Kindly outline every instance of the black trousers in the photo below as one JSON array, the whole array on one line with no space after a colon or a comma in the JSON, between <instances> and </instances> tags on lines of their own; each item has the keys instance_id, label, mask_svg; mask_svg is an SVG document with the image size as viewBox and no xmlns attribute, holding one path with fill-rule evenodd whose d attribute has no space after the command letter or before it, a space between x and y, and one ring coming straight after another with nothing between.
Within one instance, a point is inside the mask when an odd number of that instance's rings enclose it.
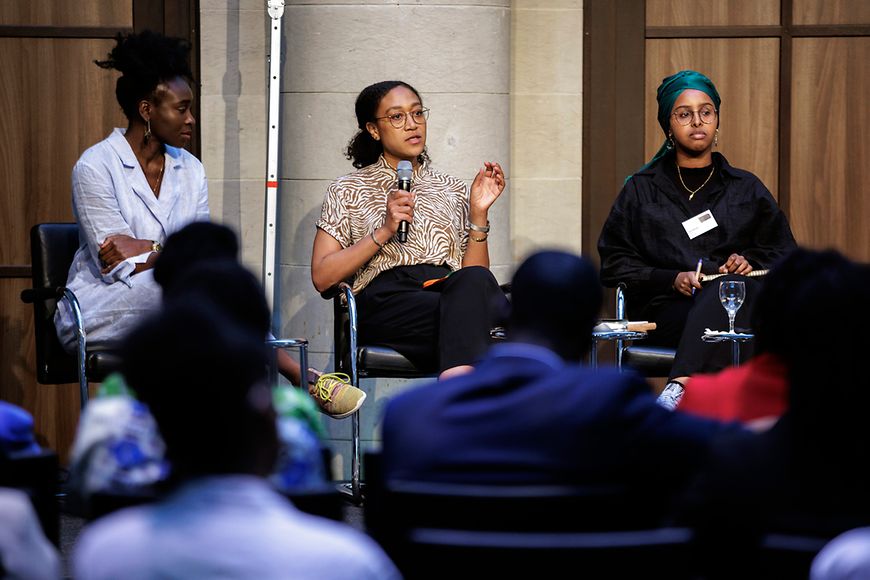
<instances>
[{"instance_id":1,"label":"black trousers","mask_svg":"<svg viewBox=\"0 0 870 580\"><path fill-rule=\"evenodd\" d=\"M707 327L713 330L728 330L728 316L719 299L719 282L726 280L743 280L746 287L746 298L735 319L735 330L749 330L754 300L760 288L760 281L743 276L727 275L708 283L691 298L676 292L653 301L642 311L642 318L656 323L657 327L643 343L650 346L676 347L676 354L669 378L718 371L732 364L731 342L705 343L700 339ZM754 341L740 344L741 363L754 355Z\"/></svg>"},{"instance_id":2,"label":"black trousers","mask_svg":"<svg viewBox=\"0 0 870 580\"><path fill-rule=\"evenodd\" d=\"M476 266L464 268L452 272L447 266L419 265L397 267L379 275L356 296L359 319L359 338L362 343L390 347L401 353L419 368L428 372L440 371L460 365L475 364L491 344L490 329L505 322L508 310L508 301L489 269ZM447 279L424 290L423 281L445 277L449 274Z\"/></svg>"}]
</instances>

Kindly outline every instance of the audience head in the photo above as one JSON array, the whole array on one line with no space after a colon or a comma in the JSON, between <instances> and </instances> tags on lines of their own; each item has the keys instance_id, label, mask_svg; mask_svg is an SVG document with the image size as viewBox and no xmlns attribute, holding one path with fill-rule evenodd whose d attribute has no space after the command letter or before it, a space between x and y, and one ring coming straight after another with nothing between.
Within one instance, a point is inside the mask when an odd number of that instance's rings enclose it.
<instances>
[{"instance_id":1,"label":"audience head","mask_svg":"<svg viewBox=\"0 0 870 580\"><path fill-rule=\"evenodd\" d=\"M510 328L512 340L540 344L551 349L567 360L580 361L589 350L591 343L591 333L601 307L602 293L596 269L590 261L582 257L561 251L542 251L532 255L521 264L514 275L511 286L511 305Z\"/></svg>"},{"instance_id":2,"label":"audience head","mask_svg":"<svg viewBox=\"0 0 870 580\"><path fill-rule=\"evenodd\" d=\"M811 448L823 454L853 453L857 444L863 451L870 451L865 432L866 410L870 405L870 389L866 388L866 358L870 344L865 330L870 322L870 315L866 307L867 290L870 286L870 266L852 262L836 252L797 249L771 270L755 309L763 347L781 355L789 370L790 392L789 413L808 452Z\"/></svg>"},{"instance_id":3,"label":"audience head","mask_svg":"<svg viewBox=\"0 0 870 580\"><path fill-rule=\"evenodd\" d=\"M233 322L247 329L264 341L271 327L271 317L262 286L257 278L237 261L219 260L194 262L186 271L179 275L173 284L164 292L163 299L165 304L191 300L208 302L224 313Z\"/></svg>"},{"instance_id":4,"label":"audience head","mask_svg":"<svg viewBox=\"0 0 870 580\"><path fill-rule=\"evenodd\" d=\"M209 474L242 473L264 475L271 471L277 455L277 437L267 378L268 354L263 335L237 323L210 301L191 295L168 304L156 315L147 319L128 336L121 346L122 371L129 385L149 407L165 441L174 479L181 480Z\"/></svg>"},{"instance_id":5,"label":"audience head","mask_svg":"<svg viewBox=\"0 0 870 580\"><path fill-rule=\"evenodd\" d=\"M234 261L238 259L239 247L236 234L228 227L210 222L193 222L168 237L164 248L154 266L154 278L165 292L170 292L174 282L191 268L193 264L205 261L227 260Z\"/></svg>"},{"instance_id":6,"label":"audience head","mask_svg":"<svg viewBox=\"0 0 870 580\"><path fill-rule=\"evenodd\" d=\"M404 87L415 93L422 104L422 98L417 90L409 84L402 81L391 80L375 83L363 89L356 99L355 110L358 126L358 131L351 140L346 148L345 152L347 159L351 160L354 167L361 168L375 163L383 152L383 146L381 142L374 139L367 129L367 123L376 123L376 113L383 98L396 87ZM428 155L424 149L417 159L421 163L428 160Z\"/></svg>"},{"instance_id":7,"label":"audience head","mask_svg":"<svg viewBox=\"0 0 870 580\"><path fill-rule=\"evenodd\" d=\"M185 145L183 133L188 133L193 120L191 115L187 120L192 94L190 87L192 75L188 59L191 45L183 39L167 37L147 30L137 33L119 34L116 39L116 45L110 52L106 60L94 62L100 67L121 72L116 85L116 98L130 123L151 123L149 127L160 141L178 147ZM185 111L181 114L178 105L184 105ZM175 122L180 114L185 121ZM167 110L160 105L172 104Z\"/></svg>"},{"instance_id":8,"label":"audience head","mask_svg":"<svg viewBox=\"0 0 870 580\"><path fill-rule=\"evenodd\" d=\"M756 336L756 351L769 352L785 357L800 347L802 334L822 332L830 327L831 321L816 315L815 305L806 304L807 297L826 292L848 293L848 289L843 287L843 276L850 270L851 264L845 257L834 251L813 251L799 248L789 254L773 267L768 275L763 278L763 285L757 297L752 317L752 327Z\"/></svg>"}]
</instances>

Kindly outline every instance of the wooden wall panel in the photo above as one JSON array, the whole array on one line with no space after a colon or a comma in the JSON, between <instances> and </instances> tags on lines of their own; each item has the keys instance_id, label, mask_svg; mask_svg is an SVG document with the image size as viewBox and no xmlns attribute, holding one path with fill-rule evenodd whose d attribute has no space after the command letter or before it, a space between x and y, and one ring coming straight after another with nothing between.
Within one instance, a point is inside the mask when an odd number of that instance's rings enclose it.
<instances>
[{"instance_id":1,"label":"wooden wall panel","mask_svg":"<svg viewBox=\"0 0 870 580\"><path fill-rule=\"evenodd\" d=\"M870 261L870 228L867 223L870 213L870 143L867 132L870 127L870 109L867 105L867 95L870 90L870 77L867 73L867 64L870 60L870 37L847 38L803 38L794 40L794 56L792 100L791 183L790 212L791 224L799 243L818 248L834 247L855 260Z\"/></svg>"},{"instance_id":2,"label":"wooden wall panel","mask_svg":"<svg viewBox=\"0 0 870 580\"><path fill-rule=\"evenodd\" d=\"M114 96L116 73L101 69L91 62L105 56L115 42L109 39L0 38L0 65L4 80L0 85L0 106L4 112L0 119L0 192L0 264L30 264L28 230L32 224L47 221L71 221L70 176L73 164L85 149L105 137L114 126L126 126L126 121Z\"/></svg>"},{"instance_id":3,"label":"wooden wall panel","mask_svg":"<svg viewBox=\"0 0 870 580\"><path fill-rule=\"evenodd\" d=\"M132 27L132 0L89 0L84 2L79 0L1 0L0 5L0 25L29 26L86 27Z\"/></svg>"},{"instance_id":4,"label":"wooden wall panel","mask_svg":"<svg viewBox=\"0 0 870 580\"><path fill-rule=\"evenodd\" d=\"M39 443L57 451L62 462L66 461L68 452L74 437L79 413L78 384L53 386L37 384L35 374L35 350L32 306L21 302L19 296L21 291L31 285L29 279L19 278L2 278L0 282L0 349L0 400L8 401L26 408L34 417L36 436Z\"/></svg>"},{"instance_id":5,"label":"wooden wall panel","mask_svg":"<svg viewBox=\"0 0 870 580\"><path fill-rule=\"evenodd\" d=\"M646 0L646 26L726 26L749 25L778 25L780 21L780 0Z\"/></svg>"},{"instance_id":6,"label":"wooden wall panel","mask_svg":"<svg viewBox=\"0 0 870 580\"><path fill-rule=\"evenodd\" d=\"M740 39L650 39L646 40L645 158L649 159L662 144L664 137L656 118L657 113L656 90L664 77L684 69L698 70L712 79L722 99L718 151L725 155L732 165L755 173L776 197L778 188L778 146L779 40L772 38Z\"/></svg>"},{"instance_id":7,"label":"wooden wall panel","mask_svg":"<svg viewBox=\"0 0 870 580\"><path fill-rule=\"evenodd\" d=\"M793 24L806 25L844 24L850 25L863 24L870 24L870 0L793 0Z\"/></svg>"}]
</instances>

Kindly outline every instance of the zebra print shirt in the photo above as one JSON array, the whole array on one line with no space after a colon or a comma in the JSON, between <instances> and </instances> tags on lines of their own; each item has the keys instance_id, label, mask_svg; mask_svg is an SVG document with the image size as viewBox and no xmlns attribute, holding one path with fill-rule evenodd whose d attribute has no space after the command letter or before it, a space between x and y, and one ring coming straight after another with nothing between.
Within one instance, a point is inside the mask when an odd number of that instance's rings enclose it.
<instances>
[{"instance_id":1,"label":"zebra print shirt","mask_svg":"<svg viewBox=\"0 0 870 580\"><path fill-rule=\"evenodd\" d=\"M446 265L455 270L459 269L467 246L468 196L466 183L458 179L433 170L425 162L414 171L411 190L416 194L416 204L407 242L402 244L392 237L354 276L353 293L358 293L379 274L395 267L419 264ZM333 237L345 248L363 239L384 223L387 194L396 188L398 174L381 156L377 162L337 179L328 187L322 207L321 216L316 226Z\"/></svg>"}]
</instances>

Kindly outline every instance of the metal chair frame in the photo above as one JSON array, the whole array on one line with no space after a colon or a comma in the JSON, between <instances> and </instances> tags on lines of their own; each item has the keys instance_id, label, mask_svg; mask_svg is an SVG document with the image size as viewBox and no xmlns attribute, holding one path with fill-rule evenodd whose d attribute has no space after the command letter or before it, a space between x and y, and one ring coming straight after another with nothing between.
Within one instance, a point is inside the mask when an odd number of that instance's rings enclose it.
<instances>
[{"instance_id":1,"label":"metal chair frame","mask_svg":"<svg viewBox=\"0 0 870 580\"><path fill-rule=\"evenodd\" d=\"M89 397L88 384L89 377L88 372L88 357L98 353L88 351L84 319L79 302L74 292L65 286L37 286L37 277L40 273L34 270L33 277L34 287L21 291L21 301L34 305L35 324L45 324L39 317L39 301L55 301L54 305L45 307L52 312L59 300L66 300L70 307L76 328L77 350L75 355L76 367L76 375L79 386L80 398L80 408L84 409ZM31 231L31 255L34 268L48 269L42 262L42 257L37 251L42 244L39 234L42 228L61 228L71 235L72 229L79 231L76 223L46 223L34 225ZM49 378L60 370L49 367L48 360L39 360L42 367L38 369L37 376L41 384L63 384L63 377L57 377L53 380ZM69 264L65 270L69 271Z\"/></svg>"}]
</instances>

